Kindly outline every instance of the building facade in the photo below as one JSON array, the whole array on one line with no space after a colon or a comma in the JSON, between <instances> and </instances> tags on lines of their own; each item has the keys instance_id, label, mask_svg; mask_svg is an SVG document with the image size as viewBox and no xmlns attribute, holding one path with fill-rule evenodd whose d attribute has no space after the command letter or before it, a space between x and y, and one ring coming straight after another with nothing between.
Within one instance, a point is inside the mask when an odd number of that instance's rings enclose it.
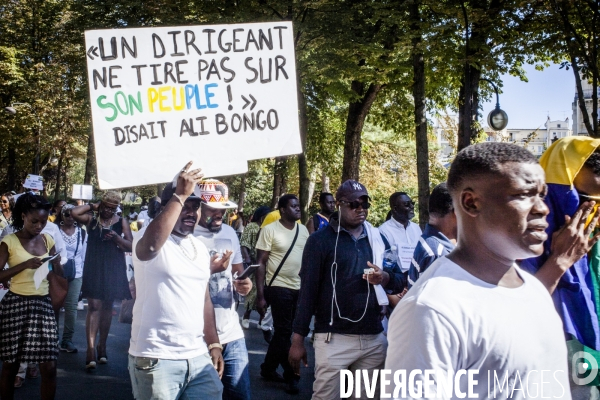
<instances>
[{"instance_id":1,"label":"building facade","mask_svg":"<svg viewBox=\"0 0 600 400\"><path fill-rule=\"evenodd\" d=\"M583 115L579 104L579 100L576 91L572 105L573 117L573 135L588 135L588 133L583 120ZM592 99L593 89L591 84L587 80L582 78L581 82L585 104L591 123L592 105ZM600 89L598 89L599 95L600 93ZM598 97L600 98L600 94Z\"/></svg>"},{"instance_id":2,"label":"building facade","mask_svg":"<svg viewBox=\"0 0 600 400\"><path fill-rule=\"evenodd\" d=\"M561 138L573 135L568 118L561 120L552 120L549 116L545 123L536 128L519 128L513 129L507 128L501 131L495 131L486 126L484 130L487 135L486 141L499 141L513 143L521 145L538 157L555 141ZM455 155L456 149L457 125L455 116L447 116L442 120L438 120L434 129L436 134L437 143L440 148L440 161L444 163L450 160Z\"/></svg>"}]
</instances>

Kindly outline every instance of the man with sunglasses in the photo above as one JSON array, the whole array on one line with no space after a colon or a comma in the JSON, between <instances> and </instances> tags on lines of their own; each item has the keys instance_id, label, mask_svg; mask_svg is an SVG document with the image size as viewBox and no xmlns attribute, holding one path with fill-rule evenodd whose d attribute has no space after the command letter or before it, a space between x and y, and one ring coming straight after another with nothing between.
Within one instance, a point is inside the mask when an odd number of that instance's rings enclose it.
<instances>
[{"instance_id":1,"label":"man with sunglasses","mask_svg":"<svg viewBox=\"0 0 600 400\"><path fill-rule=\"evenodd\" d=\"M404 273L409 269L413 254L422 232L418 224L411 222L414 217L414 208L415 204L406 192L396 192L390 196L389 202L392 214L391 218L379 227L380 232L384 235L392 247L396 248L397 254L400 261L400 268Z\"/></svg>"},{"instance_id":2,"label":"man with sunglasses","mask_svg":"<svg viewBox=\"0 0 600 400\"><path fill-rule=\"evenodd\" d=\"M367 189L358 182L348 179L337 189L336 198L339 212L333 215L328 226L312 234L307 240L302 259L301 280L297 314L294 323L292 345L289 354L290 365L299 373L301 360L307 366L307 357L304 340L308 334L311 317L315 316L314 342L315 354L315 381L313 385L313 399L338 399L340 394L340 369L360 369L372 371L383 367L387 345L380 317L381 308L376 297L374 285L381 284L388 292L397 293L404 288L405 282L398 265L382 269L373 261L381 256L389 244L380 233L366 222L367 212L370 206Z\"/></svg>"}]
</instances>

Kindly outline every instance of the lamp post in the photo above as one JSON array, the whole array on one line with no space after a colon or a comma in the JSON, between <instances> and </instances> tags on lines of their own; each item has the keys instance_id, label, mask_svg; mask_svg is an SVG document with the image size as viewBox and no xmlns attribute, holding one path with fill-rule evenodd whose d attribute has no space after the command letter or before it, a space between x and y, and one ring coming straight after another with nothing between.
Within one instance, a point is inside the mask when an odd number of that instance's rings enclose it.
<instances>
[{"instance_id":1,"label":"lamp post","mask_svg":"<svg viewBox=\"0 0 600 400\"><path fill-rule=\"evenodd\" d=\"M26 103L17 102L8 107L4 107L4 111L12 115L17 115L17 110L13 107L18 106L25 106L29 108L32 112L36 118L38 122L38 128L36 137L37 141L37 148L35 157L34 170L34 175L39 175L39 165L41 148L41 144L40 140L41 136L41 130L42 126L41 121L34 108L30 104Z\"/></svg>"},{"instance_id":2,"label":"lamp post","mask_svg":"<svg viewBox=\"0 0 600 400\"><path fill-rule=\"evenodd\" d=\"M479 80L485 81L491 84L495 91L497 100L495 109L491 111L488 115L487 120L488 126L495 131L500 131L506 128L508 121L508 116L506 112L500 109L498 89L495 84L491 81L483 78Z\"/></svg>"}]
</instances>

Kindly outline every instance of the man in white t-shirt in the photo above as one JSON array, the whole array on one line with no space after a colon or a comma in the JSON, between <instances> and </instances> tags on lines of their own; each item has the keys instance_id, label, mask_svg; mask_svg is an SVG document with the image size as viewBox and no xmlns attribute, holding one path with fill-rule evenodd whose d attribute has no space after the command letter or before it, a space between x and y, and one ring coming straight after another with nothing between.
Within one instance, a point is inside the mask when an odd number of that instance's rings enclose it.
<instances>
[{"instance_id":1,"label":"man in white t-shirt","mask_svg":"<svg viewBox=\"0 0 600 400\"><path fill-rule=\"evenodd\" d=\"M213 179L207 179L199 182L199 194L202 200L200 221L194 230L194 236L204 243L211 255L215 254L219 256L230 253L232 258L221 268L212 268L209 283L210 294L215 310L216 324L220 342L223 346L224 372L222 379L224 399L249 400L251 397L250 380L248 368L248 355L243 332L236 309L234 291L243 296L247 295L252 287L252 283L250 279L239 280L234 278L235 274L241 275L244 270L243 260L239 240L233 228L222 221L227 209L238 207L228 199L228 187L223 183Z\"/></svg>"},{"instance_id":2,"label":"man in white t-shirt","mask_svg":"<svg viewBox=\"0 0 600 400\"><path fill-rule=\"evenodd\" d=\"M402 272L407 272L409 268L415 248L422 234L421 228L410 220L414 218L414 203L407 193L403 192L395 192L390 196L389 201L391 212L391 218L382 224L379 228L380 233L384 235L391 247L396 247L400 266Z\"/></svg>"},{"instance_id":3,"label":"man in white t-shirt","mask_svg":"<svg viewBox=\"0 0 600 400\"><path fill-rule=\"evenodd\" d=\"M214 311L208 287L211 266L220 267L230 261L227 255L219 261L211 259L205 246L192 235L199 216L200 198L193 192L202 176L199 169L189 171L191 162L179 173L175 187L168 185L163 192L164 210L134 239L132 256L136 274L136 286L137 296L133 311L133 319L129 353L129 370L135 400L180 398L209 399L221 398L223 387L219 378L223 371L222 347L217 334Z\"/></svg>"},{"instance_id":4,"label":"man in white t-shirt","mask_svg":"<svg viewBox=\"0 0 600 400\"><path fill-rule=\"evenodd\" d=\"M404 370L407 375L415 374L404 389L389 384L386 391L396 398L476 398L519 399L534 397L570 399L566 347L561 322L548 292L539 280L516 266L515 261L542 254L546 233L548 209L543 200L547 190L544 172L533 155L519 146L505 143L487 142L467 147L457 154L449 172L448 183L458 223L458 244L454 251L433 263L408 292L391 315L388 332L389 344L385 368L395 373ZM437 392L439 385L450 379L456 384L443 397Z\"/></svg>"}]
</instances>

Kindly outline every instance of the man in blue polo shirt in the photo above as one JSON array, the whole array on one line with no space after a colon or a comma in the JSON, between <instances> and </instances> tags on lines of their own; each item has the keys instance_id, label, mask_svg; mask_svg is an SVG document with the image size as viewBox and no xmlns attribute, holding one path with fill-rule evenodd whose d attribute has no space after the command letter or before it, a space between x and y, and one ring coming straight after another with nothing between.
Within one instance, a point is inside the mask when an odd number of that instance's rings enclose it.
<instances>
[{"instance_id":1,"label":"man in blue polo shirt","mask_svg":"<svg viewBox=\"0 0 600 400\"><path fill-rule=\"evenodd\" d=\"M408 288L412 287L421 274L437 259L446 255L454 249L456 243L457 229L457 221L452 202L452 200L445 181L435 187L430 195L429 204L429 221L415 249L408 273Z\"/></svg>"}]
</instances>

